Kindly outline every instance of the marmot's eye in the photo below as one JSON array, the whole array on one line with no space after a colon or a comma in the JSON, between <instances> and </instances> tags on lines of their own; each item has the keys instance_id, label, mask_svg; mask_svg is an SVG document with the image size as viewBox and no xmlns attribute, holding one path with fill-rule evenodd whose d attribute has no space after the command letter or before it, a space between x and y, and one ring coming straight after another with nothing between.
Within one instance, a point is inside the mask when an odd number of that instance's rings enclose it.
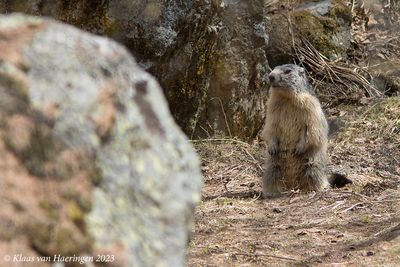
<instances>
[{"instance_id":1,"label":"marmot's eye","mask_svg":"<svg viewBox=\"0 0 400 267\"><path fill-rule=\"evenodd\" d=\"M284 74L288 74L293 71L290 69L286 69L285 71L284 69Z\"/></svg>"}]
</instances>

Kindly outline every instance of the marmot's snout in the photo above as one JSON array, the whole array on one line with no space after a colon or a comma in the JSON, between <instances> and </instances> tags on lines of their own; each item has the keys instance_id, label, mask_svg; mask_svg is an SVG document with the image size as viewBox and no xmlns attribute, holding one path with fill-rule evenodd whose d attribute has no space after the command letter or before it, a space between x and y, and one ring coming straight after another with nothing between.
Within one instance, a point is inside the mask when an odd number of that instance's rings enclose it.
<instances>
[{"instance_id":1,"label":"marmot's snout","mask_svg":"<svg viewBox=\"0 0 400 267\"><path fill-rule=\"evenodd\" d=\"M271 72L268 76L270 84L273 84L277 82L279 78L275 73Z\"/></svg>"}]
</instances>

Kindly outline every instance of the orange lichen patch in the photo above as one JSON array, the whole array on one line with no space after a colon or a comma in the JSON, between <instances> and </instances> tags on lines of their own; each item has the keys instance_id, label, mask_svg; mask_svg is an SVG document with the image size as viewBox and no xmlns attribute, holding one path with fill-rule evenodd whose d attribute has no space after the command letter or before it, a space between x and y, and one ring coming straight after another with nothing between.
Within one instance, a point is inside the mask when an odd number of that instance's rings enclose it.
<instances>
[{"instance_id":1,"label":"orange lichen patch","mask_svg":"<svg viewBox=\"0 0 400 267\"><path fill-rule=\"evenodd\" d=\"M9 143L15 150L20 151L27 149L30 145L31 140L31 136L34 130L35 126L32 120L26 116L19 114L11 116L6 119L6 123L9 134Z\"/></svg>"},{"instance_id":2,"label":"orange lichen patch","mask_svg":"<svg viewBox=\"0 0 400 267\"><path fill-rule=\"evenodd\" d=\"M55 120L58 116L60 112L60 105L59 103L55 103L53 102L44 107L43 111L43 115L47 118L51 120Z\"/></svg>"},{"instance_id":3,"label":"orange lichen patch","mask_svg":"<svg viewBox=\"0 0 400 267\"><path fill-rule=\"evenodd\" d=\"M40 159L35 160L36 165L53 165L54 171L50 172L45 176L36 176L31 174L13 149L11 152L9 146L4 144L2 137L5 135L9 136L13 134L10 129L17 135L22 135L15 138L30 146L33 141L29 141L29 133L35 128L29 117L21 115L15 115L8 118L5 127L0 129L0 236L0 251L4 254L40 255L50 256L56 253L67 255L91 252L90 240L86 235L83 222L85 214L90 211L92 186L91 179L91 158L86 151L73 151L57 145L57 150L53 158L43 163ZM57 172L62 174L62 180L58 179L50 175ZM12 264L6 265L0 258L0 266L13 266ZM72 205L78 212L70 213ZM23 133L17 133L18 129Z\"/></svg>"},{"instance_id":4,"label":"orange lichen patch","mask_svg":"<svg viewBox=\"0 0 400 267\"><path fill-rule=\"evenodd\" d=\"M30 24L24 24L20 26L16 27L9 27L5 29L0 29L0 58L12 63L17 66L22 65L22 48L31 42L36 33L44 28L46 24L44 23L32 23Z\"/></svg>"},{"instance_id":5,"label":"orange lichen patch","mask_svg":"<svg viewBox=\"0 0 400 267\"><path fill-rule=\"evenodd\" d=\"M113 84L107 83L101 91L99 95L99 105L97 114L92 118L96 126L96 131L98 135L102 140L108 137L112 128L114 126L117 109L115 105L115 98L114 96L115 92L115 88Z\"/></svg>"},{"instance_id":6,"label":"orange lichen patch","mask_svg":"<svg viewBox=\"0 0 400 267\"><path fill-rule=\"evenodd\" d=\"M37 181L23 169L19 161L14 155L5 149L5 146L0 139L0 157L1 183L0 198L2 201L0 212L0 221L8 221L13 222L14 226L17 228L21 227L26 219L30 218L40 218L45 215L35 203L37 198L40 194ZM3 236L4 232L0 231L0 237Z\"/></svg>"}]
</instances>

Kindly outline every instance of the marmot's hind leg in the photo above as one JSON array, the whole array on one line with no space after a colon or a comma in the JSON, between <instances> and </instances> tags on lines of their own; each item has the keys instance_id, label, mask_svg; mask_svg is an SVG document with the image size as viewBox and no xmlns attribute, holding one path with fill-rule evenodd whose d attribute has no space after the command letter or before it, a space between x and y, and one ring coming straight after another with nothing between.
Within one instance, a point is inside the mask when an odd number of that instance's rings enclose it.
<instances>
[{"instance_id":1,"label":"marmot's hind leg","mask_svg":"<svg viewBox=\"0 0 400 267\"><path fill-rule=\"evenodd\" d=\"M282 179L282 173L281 169L279 165L272 164L268 162L266 165L266 169L264 174L263 177L263 192L264 198L269 197L277 197L281 195L282 185L281 187Z\"/></svg>"},{"instance_id":2,"label":"marmot's hind leg","mask_svg":"<svg viewBox=\"0 0 400 267\"><path fill-rule=\"evenodd\" d=\"M326 171L325 164L321 162L317 161L310 161L303 165L303 172L302 172L304 175L299 182L300 182L300 189L306 191L320 191L330 186L326 175Z\"/></svg>"}]
</instances>

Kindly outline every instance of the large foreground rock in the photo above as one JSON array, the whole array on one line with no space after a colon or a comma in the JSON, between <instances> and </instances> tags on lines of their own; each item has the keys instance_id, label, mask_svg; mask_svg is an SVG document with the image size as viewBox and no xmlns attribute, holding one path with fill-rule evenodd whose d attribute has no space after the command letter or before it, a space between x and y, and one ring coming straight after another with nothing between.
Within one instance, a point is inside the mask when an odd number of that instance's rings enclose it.
<instances>
[{"instance_id":1,"label":"large foreground rock","mask_svg":"<svg viewBox=\"0 0 400 267\"><path fill-rule=\"evenodd\" d=\"M12 255L21 253L27 256L43 255L52 257L56 254L69 255L113 254L114 259L106 258L112 266L184 266L188 237L193 219L193 209L198 200L202 181L197 157L192 147L172 119L159 85L151 76L139 68L128 52L122 47L114 42L79 31L73 27L47 20L19 15L0 16L0 171L1 175L0 196L2 200L0 211L0 255ZM2 263L6 266L16 266L17 262ZM34 262L23 266L39 266Z\"/></svg>"}]
</instances>

